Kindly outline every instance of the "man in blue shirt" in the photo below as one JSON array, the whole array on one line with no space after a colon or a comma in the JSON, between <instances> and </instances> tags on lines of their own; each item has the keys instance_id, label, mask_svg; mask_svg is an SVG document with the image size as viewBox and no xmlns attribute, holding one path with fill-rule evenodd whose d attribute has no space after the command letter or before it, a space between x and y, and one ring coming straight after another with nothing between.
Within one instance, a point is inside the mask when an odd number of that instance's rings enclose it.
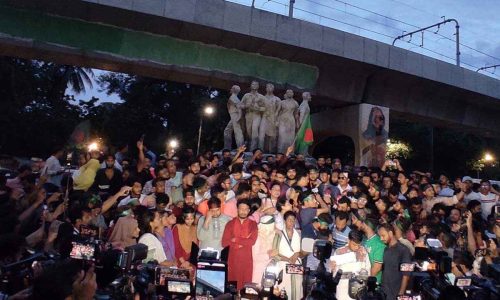
<instances>
[{"instance_id":1,"label":"man in blue shirt","mask_svg":"<svg viewBox=\"0 0 500 300\"><path fill-rule=\"evenodd\" d=\"M335 224L332 230L333 246L334 249L338 249L346 245L348 241L348 237L349 233L351 230L347 225L347 224L349 217L348 213L343 211L337 211L335 215Z\"/></svg>"}]
</instances>

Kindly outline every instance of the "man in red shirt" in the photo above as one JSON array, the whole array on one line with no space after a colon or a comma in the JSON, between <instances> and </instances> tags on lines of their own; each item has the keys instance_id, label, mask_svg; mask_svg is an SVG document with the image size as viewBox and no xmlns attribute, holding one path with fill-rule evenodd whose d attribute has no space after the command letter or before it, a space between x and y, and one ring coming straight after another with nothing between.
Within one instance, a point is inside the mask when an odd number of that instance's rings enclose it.
<instances>
[{"instance_id":1,"label":"man in red shirt","mask_svg":"<svg viewBox=\"0 0 500 300\"><path fill-rule=\"evenodd\" d=\"M232 220L228 222L225 228L222 239L222 247L226 247L229 246L228 269L228 281L237 281L237 290L243 288L245 283L250 283L252 280L253 261L252 252L252 247L255 243L257 238L258 228L255 221L248 219L250 207L245 199L237 202L237 212L238 216Z\"/></svg>"}]
</instances>

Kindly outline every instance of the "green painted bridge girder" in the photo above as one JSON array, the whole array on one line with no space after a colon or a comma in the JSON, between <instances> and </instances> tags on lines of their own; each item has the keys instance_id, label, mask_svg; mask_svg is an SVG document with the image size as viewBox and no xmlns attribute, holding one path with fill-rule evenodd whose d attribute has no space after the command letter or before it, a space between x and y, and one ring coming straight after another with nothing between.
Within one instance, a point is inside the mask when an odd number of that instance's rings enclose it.
<instances>
[{"instance_id":1,"label":"green painted bridge girder","mask_svg":"<svg viewBox=\"0 0 500 300\"><path fill-rule=\"evenodd\" d=\"M289 85L304 89L314 89L320 72L317 67L253 53L211 45L143 32L135 31L99 23L93 23L78 19L73 19L47 14L37 11L14 8L7 5L0 5L0 33L15 38L29 39L38 42L59 45L79 49L85 51L106 53L130 60L144 60L166 65L172 65L203 70L215 71L264 80L278 84Z\"/></svg>"}]
</instances>

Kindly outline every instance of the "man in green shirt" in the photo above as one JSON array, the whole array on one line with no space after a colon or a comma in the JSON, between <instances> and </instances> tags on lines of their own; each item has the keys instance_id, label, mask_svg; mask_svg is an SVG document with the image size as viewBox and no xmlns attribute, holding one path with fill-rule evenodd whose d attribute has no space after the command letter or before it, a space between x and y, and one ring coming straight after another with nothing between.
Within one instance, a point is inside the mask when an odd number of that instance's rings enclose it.
<instances>
[{"instance_id":1,"label":"man in green shirt","mask_svg":"<svg viewBox=\"0 0 500 300\"><path fill-rule=\"evenodd\" d=\"M381 284L382 274L382 269L384 252L386 245L381 241L380 237L376 234L377 220L368 218L366 220L362 221L352 214L352 225L356 227L363 232L366 238L363 242L363 246L367 249L371 267L370 276L375 276L377 279L377 283Z\"/></svg>"}]
</instances>

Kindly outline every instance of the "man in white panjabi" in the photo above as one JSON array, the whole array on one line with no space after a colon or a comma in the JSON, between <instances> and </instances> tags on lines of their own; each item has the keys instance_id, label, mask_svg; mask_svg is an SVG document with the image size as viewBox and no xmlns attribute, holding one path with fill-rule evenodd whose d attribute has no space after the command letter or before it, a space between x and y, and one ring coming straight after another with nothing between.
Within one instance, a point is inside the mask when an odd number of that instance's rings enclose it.
<instances>
[{"instance_id":1,"label":"man in white panjabi","mask_svg":"<svg viewBox=\"0 0 500 300\"><path fill-rule=\"evenodd\" d=\"M371 266L367 250L361 244L363 236L359 230L351 230L348 237L349 239L347 245L336 250L330 258L330 262L327 268L334 276L340 268L343 272L343 273L336 290L336 298L339 300L353 300L349 295L349 277L353 275L358 275L362 273L368 276Z\"/></svg>"},{"instance_id":2,"label":"man in white panjabi","mask_svg":"<svg viewBox=\"0 0 500 300\"><path fill-rule=\"evenodd\" d=\"M251 91L245 94L242 99L243 107L245 110L245 118L247 137L250 141L250 151L255 150L259 145L259 133L260 125L265 109L265 97L258 92L259 87L259 83L256 81L252 81L251 86Z\"/></svg>"},{"instance_id":3,"label":"man in white panjabi","mask_svg":"<svg viewBox=\"0 0 500 300\"><path fill-rule=\"evenodd\" d=\"M240 87L237 85L233 85L230 91L231 95L228 100L227 104L228 112L230 116L230 120L225 129L224 130L224 149L232 149L232 139L233 131L235 136L236 144L236 148L244 144L244 140L243 133L241 126L242 114L242 104L238 96L240 92Z\"/></svg>"}]
</instances>

